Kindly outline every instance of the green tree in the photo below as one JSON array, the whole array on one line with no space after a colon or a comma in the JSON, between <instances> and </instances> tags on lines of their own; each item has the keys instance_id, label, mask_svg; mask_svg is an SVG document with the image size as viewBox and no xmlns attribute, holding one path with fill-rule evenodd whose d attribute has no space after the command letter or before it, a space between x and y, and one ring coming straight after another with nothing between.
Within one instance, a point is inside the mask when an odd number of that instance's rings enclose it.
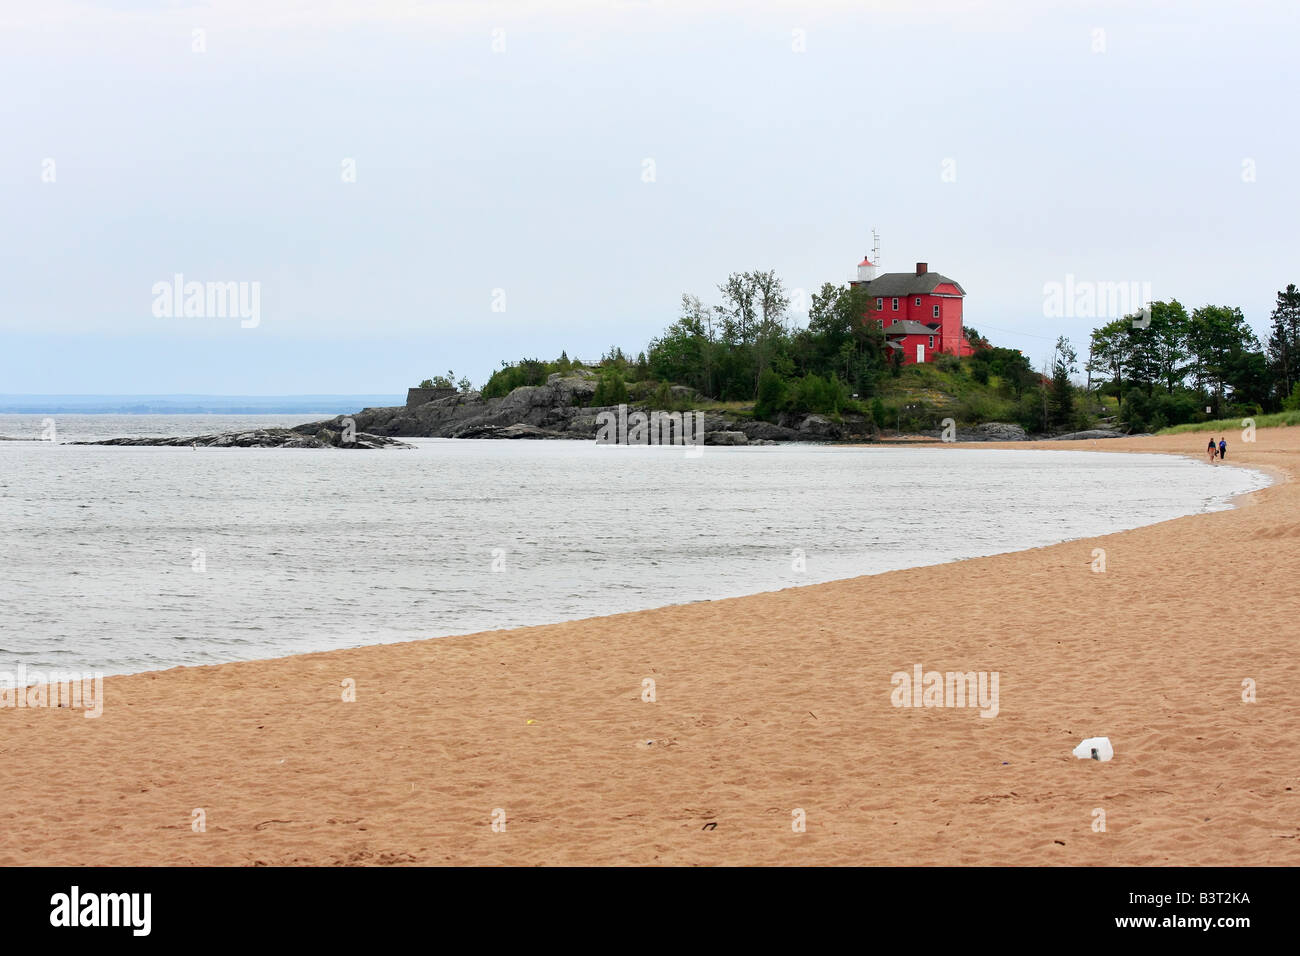
<instances>
[{"instance_id":1,"label":"green tree","mask_svg":"<svg viewBox=\"0 0 1300 956\"><path fill-rule=\"evenodd\" d=\"M1273 373L1279 398L1284 398L1290 395L1300 377L1300 293L1295 284L1288 284L1285 290L1278 292L1275 308L1271 315L1272 326L1267 348L1267 353Z\"/></svg>"},{"instance_id":2,"label":"green tree","mask_svg":"<svg viewBox=\"0 0 1300 956\"><path fill-rule=\"evenodd\" d=\"M786 388L785 383L781 376L771 369L766 369L760 376L757 399L754 408L754 415L760 419L770 420L783 409L786 403Z\"/></svg>"},{"instance_id":3,"label":"green tree","mask_svg":"<svg viewBox=\"0 0 1300 956\"><path fill-rule=\"evenodd\" d=\"M1131 325L1129 319L1118 319L1105 324L1092 332L1088 369L1090 374L1109 381L1116 395L1122 396L1131 363L1132 345L1129 336Z\"/></svg>"},{"instance_id":4,"label":"green tree","mask_svg":"<svg viewBox=\"0 0 1300 956\"><path fill-rule=\"evenodd\" d=\"M1074 387L1069 377L1077 371L1077 354L1066 336L1060 336L1056 343L1050 364L1051 374L1051 384L1047 387L1045 421L1049 426L1062 426L1072 422L1074 415Z\"/></svg>"},{"instance_id":5,"label":"green tree","mask_svg":"<svg viewBox=\"0 0 1300 956\"><path fill-rule=\"evenodd\" d=\"M628 401L628 390L622 374L616 368L606 368L601 373L590 404L597 407L624 404Z\"/></svg>"},{"instance_id":6,"label":"green tree","mask_svg":"<svg viewBox=\"0 0 1300 956\"><path fill-rule=\"evenodd\" d=\"M1258 339L1239 308L1207 305L1193 310L1186 347L1192 356L1191 368L1198 387L1212 400L1216 416L1222 413L1228 387L1239 388L1245 393L1258 392L1257 377L1260 369L1258 363L1247 358L1249 353L1262 353Z\"/></svg>"}]
</instances>

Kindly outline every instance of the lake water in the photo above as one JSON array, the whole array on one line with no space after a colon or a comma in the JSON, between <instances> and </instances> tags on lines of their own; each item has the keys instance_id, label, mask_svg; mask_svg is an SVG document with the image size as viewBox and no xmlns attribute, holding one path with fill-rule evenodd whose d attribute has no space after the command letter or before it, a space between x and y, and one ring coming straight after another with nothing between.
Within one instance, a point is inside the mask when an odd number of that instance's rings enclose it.
<instances>
[{"instance_id":1,"label":"lake water","mask_svg":"<svg viewBox=\"0 0 1300 956\"><path fill-rule=\"evenodd\" d=\"M1268 484L1258 472L1163 456L940 448L843 448L807 445L705 449L697 459L671 448L602 447L582 442L416 441L416 449L373 451L95 447L33 442L0 442L0 576L0 672L48 668L115 673L273 656L549 622L750 593L1039 546L1227 507L1227 498ZM56 421L59 441L127 435L186 435L242 427L296 424L305 416L72 416ZM40 432L41 416L0 416L0 435L31 437Z\"/></svg>"}]
</instances>

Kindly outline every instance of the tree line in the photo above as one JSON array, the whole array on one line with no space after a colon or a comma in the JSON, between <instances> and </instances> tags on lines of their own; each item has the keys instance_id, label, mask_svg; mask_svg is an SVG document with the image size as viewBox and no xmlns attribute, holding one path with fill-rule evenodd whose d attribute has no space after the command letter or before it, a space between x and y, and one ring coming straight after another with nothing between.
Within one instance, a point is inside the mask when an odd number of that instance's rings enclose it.
<instances>
[{"instance_id":1,"label":"tree line","mask_svg":"<svg viewBox=\"0 0 1300 956\"><path fill-rule=\"evenodd\" d=\"M1300 290L1291 284L1278 292L1267 343L1262 344L1238 307L1207 305L1189 311L1176 299L1151 303L1143 313L1111 321L1091 332L1084 393L1113 396L1119 403L1119 414L1131 430L1143 431L1214 418L1244 416L1300 406Z\"/></svg>"},{"instance_id":2,"label":"tree line","mask_svg":"<svg viewBox=\"0 0 1300 956\"><path fill-rule=\"evenodd\" d=\"M649 398L666 408L682 404L668 386L684 385L712 401L754 403L754 416L775 421L784 413L863 414L882 426L895 418L881 403L882 379L902 374L902 353L887 347L885 334L872 319L874 301L861 286L826 283L809 297L807 325L795 325L791 311L792 297L774 270L731 273L717 288L717 298L710 304L690 292L682 295L679 317L633 358L616 345L597 362L599 380L593 406ZM975 329L966 328L965 335L976 346L978 360L970 374L985 387L993 380L1012 399L1018 400L1040 379L1018 350L993 348ZM541 385L549 374L567 371L576 364L563 355L551 363L529 358L513 364L503 362L481 391L485 399L503 395L522 385ZM962 364L950 356L940 356L937 365L954 368Z\"/></svg>"}]
</instances>

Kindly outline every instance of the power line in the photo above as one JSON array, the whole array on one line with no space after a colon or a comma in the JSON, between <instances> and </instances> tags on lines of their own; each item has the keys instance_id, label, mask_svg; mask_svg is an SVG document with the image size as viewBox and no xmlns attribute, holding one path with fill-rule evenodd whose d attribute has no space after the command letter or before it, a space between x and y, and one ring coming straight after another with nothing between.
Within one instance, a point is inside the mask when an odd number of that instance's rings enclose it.
<instances>
[{"instance_id":1,"label":"power line","mask_svg":"<svg viewBox=\"0 0 1300 956\"><path fill-rule=\"evenodd\" d=\"M1049 336L1043 336L1032 333L989 326L981 322L976 328L984 328L1009 334L1021 335L1043 339L1049 341L1055 341L1055 337Z\"/></svg>"}]
</instances>

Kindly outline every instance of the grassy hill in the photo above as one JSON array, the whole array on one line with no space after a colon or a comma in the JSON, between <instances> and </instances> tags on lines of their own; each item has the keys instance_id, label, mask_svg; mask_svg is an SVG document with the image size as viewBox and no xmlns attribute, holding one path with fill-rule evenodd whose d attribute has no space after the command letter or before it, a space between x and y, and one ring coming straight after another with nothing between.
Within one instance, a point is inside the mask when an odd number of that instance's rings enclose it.
<instances>
[{"instance_id":1,"label":"grassy hill","mask_svg":"<svg viewBox=\"0 0 1300 956\"><path fill-rule=\"evenodd\" d=\"M839 422L845 415L866 416L881 430L915 432L939 428L943 419L954 418L961 427L996 421L1018 423L1030 431L1041 430L1044 410L1043 381L1016 351L994 348L980 357L957 359L947 355L934 362L887 370L872 382L870 394L853 394L847 383L837 383L827 406L801 408ZM500 396L519 386L542 384L550 374L568 375L581 368L597 377L601 385L591 405L627 403L679 411L694 410L721 412L740 419L757 418L777 420L779 412L756 413L754 400L717 400L671 382L661 380L643 363L611 359L596 363L582 363L563 358L552 363L529 360L500 368L482 390L485 397ZM1092 428L1099 417L1115 414L1114 398L1084 411L1076 411L1065 427ZM792 390L798 387L798 378L784 383Z\"/></svg>"},{"instance_id":2,"label":"grassy hill","mask_svg":"<svg viewBox=\"0 0 1300 956\"><path fill-rule=\"evenodd\" d=\"M1235 418L1185 424L1163 429L1157 434L1181 434L1197 432L1211 432L1225 434L1243 429L1243 418ZM1282 427L1300 425L1300 411L1295 410L1251 416L1256 428Z\"/></svg>"}]
</instances>

